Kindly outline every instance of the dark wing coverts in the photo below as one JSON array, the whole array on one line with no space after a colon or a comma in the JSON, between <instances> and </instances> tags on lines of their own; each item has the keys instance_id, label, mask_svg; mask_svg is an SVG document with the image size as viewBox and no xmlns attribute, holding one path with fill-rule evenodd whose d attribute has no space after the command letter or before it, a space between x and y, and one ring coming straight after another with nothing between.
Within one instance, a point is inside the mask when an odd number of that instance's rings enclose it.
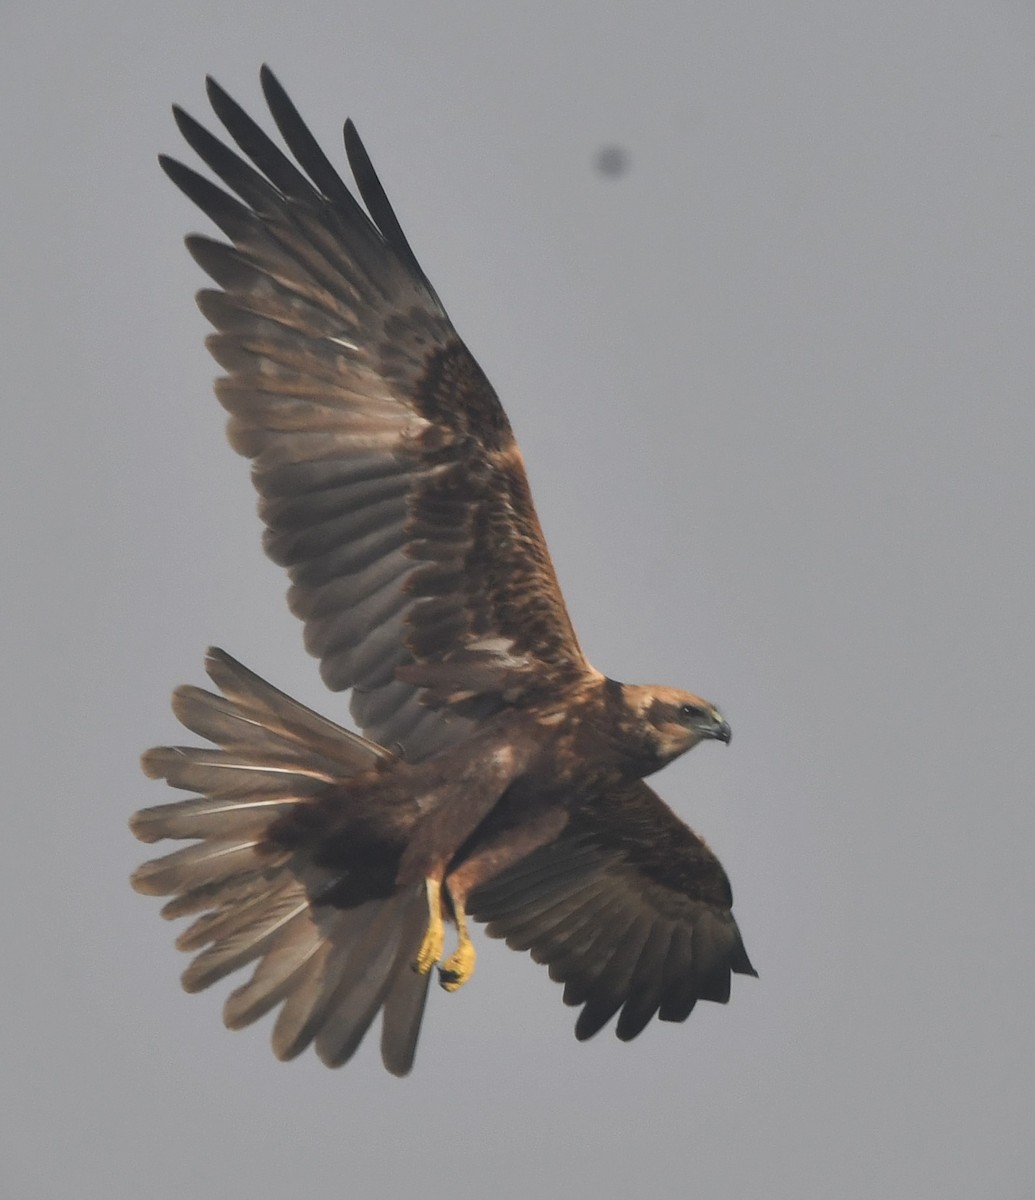
<instances>
[{"instance_id":1,"label":"dark wing coverts","mask_svg":"<svg viewBox=\"0 0 1035 1200\"><path fill-rule=\"evenodd\" d=\"M469 915L488 923L487 933L505 939L510 948L530 951L534 961L548 964L551 978L565 984L564 999L571 1006L583 1005L575 1033L582 1040L595 1033L621 1009L616 1032L624 1041L634 1038L657 1012L661 1020L685 1021L699 999L727 1002L730 992L730 972L755 975L731 912L732 894L725 872L706 844L684 825L644 782L640 781L576 810L559 840L536 851L469 897Z\"/></svg>"},{"instance_id":2,"label":"dark wing coverts","mask_svg":"<svg viewBox=\"0 0 1035 1200\"><path fill-rule=\"evenodd\" d=\"M271 113L303 173L213 80L207 86L214 110L249 163L178 108L175 117L186 139L235 197L173 159L161 160L172 179L220 228L233 245L194 235L187 240L189 251L222 290L201 291L198 304L216 329L207 345L227 374L217 384L217 396L230 413L229 436L235 449L252 459L269 555L291 574L290 606L305 623L306 646L321 659L322 678L335 691L353 687L352 714L368 736L416 760L466 733L469 722L539 682L555 687L587 671L560 594L509 424L488 379L458 337L410 249L351 122L345 128L346 150L368 217L318 146L272 73L264 67L261 80Z\"/></svg>"}]
</instances>

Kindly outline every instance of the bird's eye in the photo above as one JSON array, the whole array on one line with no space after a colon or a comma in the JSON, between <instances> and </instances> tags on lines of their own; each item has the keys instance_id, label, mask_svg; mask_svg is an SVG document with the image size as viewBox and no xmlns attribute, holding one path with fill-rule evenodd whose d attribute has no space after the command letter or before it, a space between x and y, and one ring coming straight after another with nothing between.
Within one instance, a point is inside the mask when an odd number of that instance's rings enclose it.
<instances>
[{"instance_id":1,"label":"bird's eye","mask_svg":"<svg viewBox=\"0 0 1035 1200\"><path fill-rule=\"evenodd\" d=\"M679 709L679 715L682 720L689 722L701 716L701 710L696 706L685 702Z\"/></svg>"}]
</instances>

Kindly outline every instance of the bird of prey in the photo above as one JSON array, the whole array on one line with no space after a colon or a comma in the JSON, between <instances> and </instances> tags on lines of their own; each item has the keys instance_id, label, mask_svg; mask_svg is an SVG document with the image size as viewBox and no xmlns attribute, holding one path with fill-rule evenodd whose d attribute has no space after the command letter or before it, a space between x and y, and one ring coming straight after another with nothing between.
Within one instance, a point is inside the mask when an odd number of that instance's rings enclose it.
<instances>
[{"instance_id":1,"label":"bird of prey","mask_svg":"<svg viewBox=\"0 0 1035 1200\"><path fill-rule=\"evenodd\" d=\"M275 76L263 67L262 90L290 156L211 79L208 96L236 151L177 107L173 113L184 138L225 187L165 156L163 169L228 239L190 236L186 247L217 287L199 292L198 305L215 328L206 345L226 373L215 383L234 449L251 460L268 555L290 575L289 601L330 690L349 690L356 734L314 713L214 648L205 663L215 690L184 686L174 692L175 716L210 746L160 747L143 755L145 772L195 796L137 812L130 825L140 840L183 839L192 843L142 865L132 878L137 891L170 897L162 915L195 917L176 944L197 954L182 976L186 990L197 991L249 964L254 973L226 999L224 1022L236 1029L279 1007L272 1033L275 1055L288 1060L310 1044L331 1067L347 1062L380 1012L383 1064L397 1076L411 1069L433 966L447 992L469 980L476 960L468 919L547 966L579 1014L575 1034L585 1040L618 1014L617 1037L631 1040L653 1018L682 1022L699 1000L728 1001L731 972L754 974L733 917L728 879L712 852L642 780L705 739L730 742L730 726L713 703L676 688L621 684L596 671L583 656L562 599L510 424L490 383L454 329L413 253L351 121L344 125L345 151L363 208L318 145Z\"/></svg>"}]
</instances>

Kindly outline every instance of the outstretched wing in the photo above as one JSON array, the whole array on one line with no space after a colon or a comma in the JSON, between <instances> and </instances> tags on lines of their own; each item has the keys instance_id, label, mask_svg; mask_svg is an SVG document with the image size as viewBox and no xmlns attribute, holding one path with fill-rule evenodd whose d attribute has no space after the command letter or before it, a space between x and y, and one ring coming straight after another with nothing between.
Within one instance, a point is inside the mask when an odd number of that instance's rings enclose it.
<instances>
[{"instance_id":1,"label":"outstretched wing","mask_svg":"<svg viewBox=\"0 0 1035 1200\"><path fill-rule=\"evenodd\" d=\"M323 679L334 691L353 687L352 714L368 736L416 760L467 731L470 722L535 689L562 684L589 670L574 636L532 502L522 461L504 411L484 374L456 333L404 236L352 123L345 124L345 147L365 212L317 144L273 74L263 67L261 86L294 163L216 83L207 83L212 107L242 154L235 153L180 109L173 110L183 136L234 196L173 159L160 160L170 177L219 227L232 244L192 235L187 248L220 288L199 293L199 306L217 330L207 345L226 373L215 389L230 414L229 437L234 448L252 460L269 555L290 571L289 606L305 623L306 647L320 659Z\"/></svg>"},{"instance_id":2,"label":"outstretched wing","mask_svg":"<svg viewBox=\"0 0 1035 1200\"><path fill-rule=\"evenodd\" d=\"M472 893L467 905L470 916L488 923L487 932L549 967L551 978L565 984L564 1002L584 1006L575 1027L580 1041L593 1035L620 1010L616 1033L623 1041L636 1037L655 1014L665 1021L685 1021L698 1000L728 1001L731 972L755 975L731 911L732 894L726 874L714 854L642 781L575 811L563 834Z\"/></svg>"}]
</instances>

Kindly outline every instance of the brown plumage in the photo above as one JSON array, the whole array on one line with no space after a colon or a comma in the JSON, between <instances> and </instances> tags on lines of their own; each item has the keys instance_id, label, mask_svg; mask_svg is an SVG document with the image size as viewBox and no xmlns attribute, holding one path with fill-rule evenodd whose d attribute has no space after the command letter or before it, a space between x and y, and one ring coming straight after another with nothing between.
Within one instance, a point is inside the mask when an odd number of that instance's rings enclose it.
<instances>
[{"instance_id":1,"label":"brown plumage","mask_svg":"<svg viewBox=\"0 0 1035 1200\"><path fill-rule=\"evenodd\" d=\"M206 664L217 693L184 686L173 697L178 719L213 748L158 748L143 756L145 772L197 797L136 813L131 826L141 840L188 839L194 844L142 866L133 878L139 891L172 897L162 914L195 917L177 945L196 954L183 985L196 991L253 962L254 974L226 1001L225 1023L237 1028L280 1006L272 1038L277 1056L290 1058L311 1043L330 1066L348 1061L379 1011L385 1066L400 1075L411 1068L432 965L442 957L442 918L456 922L460 945L440 970L447 990L463 984L474 967L465 914L548 966L580 1013L575 1034L587 1038L618 1012L617 1035L633 1038L653 1016L681 1022L699 999L728 1000L731 971L754 974L732 915L730 886L716 858L641 780L706 737L729 741L729 727L712 704L672 688L618 685L586 663L567 615L509 423L487 378L458 337L411 251L352 124L345 125L345 147L365 213L316 143L271 71L262 69L262 89L294 162L211 80L210 101L241 155L175 108L180 131L229 192L172 159L161 159L170 177L222 230L230 244L192 235L187 248L220 288L199 293L199 306L216 328L207 345L226 373L216 384L234 448L251 459L268 554L290 574L289 600L329 688L351 691L351 711L363 738L314 714L215 649Z\"/></svg>"}]
</instances>

